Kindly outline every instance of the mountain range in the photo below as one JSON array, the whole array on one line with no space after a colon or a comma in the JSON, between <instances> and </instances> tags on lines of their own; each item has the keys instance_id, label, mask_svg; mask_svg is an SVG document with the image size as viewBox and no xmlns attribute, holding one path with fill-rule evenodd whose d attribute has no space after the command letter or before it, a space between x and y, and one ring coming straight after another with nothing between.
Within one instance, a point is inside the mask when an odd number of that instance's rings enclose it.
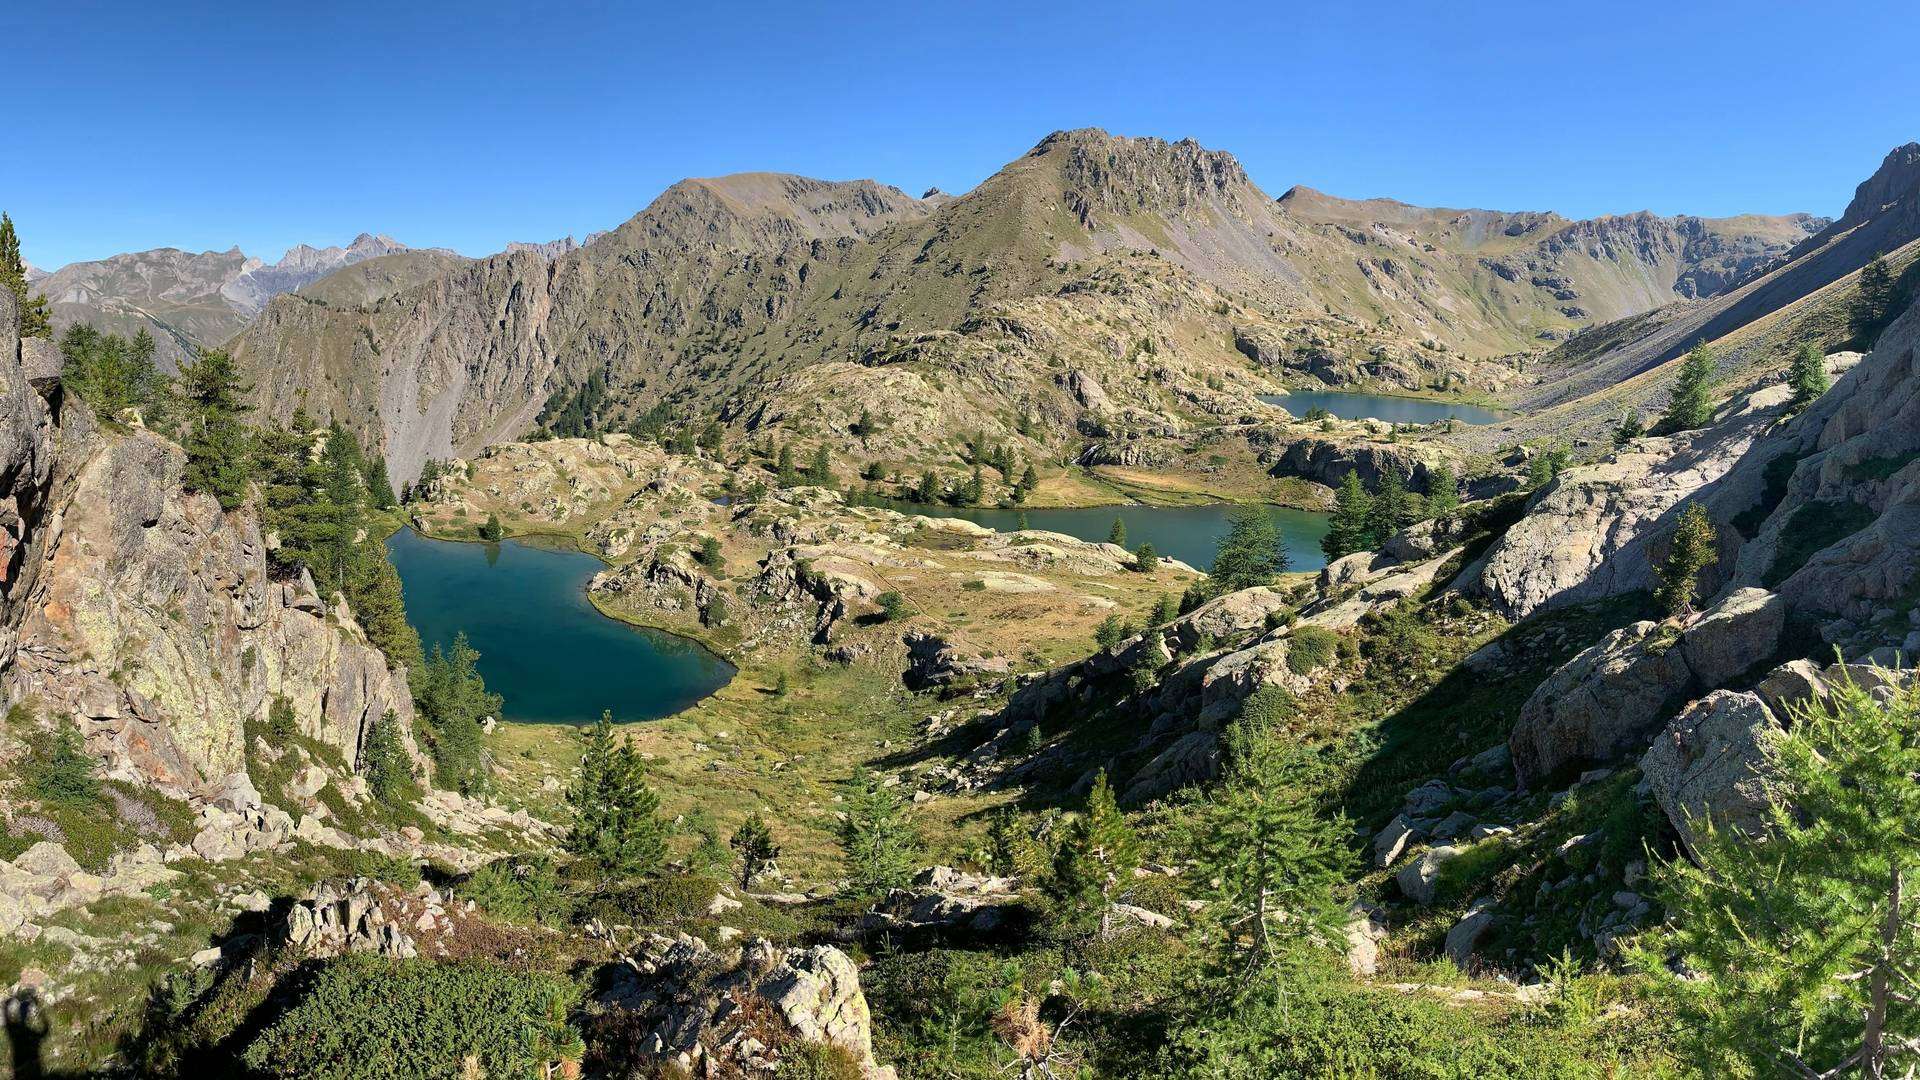
<instances>
[{"instance_id":1,"label":"mountain range","mask_svg":"<svg viewBox=\"0 0 1920 1080\"><path fill-rule=\"evenodd\" d=\"M664 403L676 416L719 415L738 428L847 443L845 410L878 407L915 435L887 449L917 460L957 433L953 417L1009 437L1022 413L1052 419L1056 449L1080 425L1087 389L1151 426L1245 404L1243 396L1213 401L1221 371L1260 370L1239 389L1255 391L1273 378L1485 395L1506 388L1520 359L1594 325L1675 302L1716 295L1764 268L1828 224L1810 215L1664 218L1644 213L1575 222L1552 214L1416 208L1387 200L1346 201L1300 187L1270 198L1230 154L1179 142L1079 130L1054 133L967 194L917 199L875 181L831 182L765 173L680 182L622 226L573 251L503 253L351 309L292 294L273 299L233 345L277 415L297 406L363 423L403 478L429 457L447 457L532 431L545 404L598 374L608 388L597 423L616 428ZM1155 373L1135 371L1145 341Z\"/></svg>"}]
</instances>

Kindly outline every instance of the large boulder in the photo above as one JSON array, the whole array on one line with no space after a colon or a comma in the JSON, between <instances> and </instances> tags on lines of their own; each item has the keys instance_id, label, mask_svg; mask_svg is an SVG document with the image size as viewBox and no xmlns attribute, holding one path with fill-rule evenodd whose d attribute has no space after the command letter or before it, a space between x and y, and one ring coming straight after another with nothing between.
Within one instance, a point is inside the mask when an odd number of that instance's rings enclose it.
<instances>
[{"instance_id":1,"label":"large boulder","mask_svg":"<svg viewBox=\"0 0 1920 1080\"><path fill-rule=\"evenodd\" d=\"M1775 655L1785 626L1785 605L1778 597L1759 589L1739 589L1685 625L1644 621L1612 632L1599 643L1579 653L1545 680L1524 704L1509 743L1516 775L1523 785L1531 785L1575 765L1608 762L1642 749L1667 718L1695 692L1719 687Z\"/></svg>"},{"instance_id":2,"label":"large boulder","mask_svg":"<svg viewBox=\"0 0 1920 1080\"><path fill-rule=\"evenodd\" d=\"M1720 425L1671 437L1641 439L1599 461L1567 470L1538 493L1522 519L1513 525L1461 579L1467 588L1487 598L1503 614L1516 619L1546 608L1595 600L1655 587L1654 567L1664 558L1683 503L1715 485L1722 485L1777 416L1777 410L1753 409L1738 412ZM1731 529L1722 529L1722 549L1730 552L1738 542ZM1759 486L1757 474L1748 483Z\"/></svg>"},{"instance_id":3,"label":"large boulder","mask_svg":"<svg viewBox=\"0 0 1920 1080\"><path fill-rule=\"evenodd\" d=\"M1640 760L1641 768L1652 795L1691 850L1705 826L1754 834L1763 826L1767 803L1765 789L1770 745L1780 732L1779 722L1757 693L1716 690L1689 706L1671 721Z\"/></svg>"}]
</instances>

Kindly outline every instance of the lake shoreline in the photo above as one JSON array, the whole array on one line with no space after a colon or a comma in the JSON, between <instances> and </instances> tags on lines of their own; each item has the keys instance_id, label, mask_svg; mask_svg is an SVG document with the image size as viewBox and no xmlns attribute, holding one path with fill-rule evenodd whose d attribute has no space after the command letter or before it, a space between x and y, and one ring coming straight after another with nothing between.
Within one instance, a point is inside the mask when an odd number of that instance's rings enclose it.
<instances>
[{"instance_id":1,"label":"lake shoreline","mask_svg":"<svg viewBox=\"0 0 1920 1080\"><path fill-rule=\"evenodd\" d=\"M584 608L566 613L570 615L587 612L624 631L671 639L672 649L661 650L653 646L655 656L663 660L682 648L699 653L704 658L695 666L714 684L660 715L616 720L620 725L652 723L682 715L718 694L740 677L746 668L708 635L689 633L682 627L651 624L622 616L601 604L590 587L597 570L578 585L578 596L585 601ZM591 557L602 569L611 566L603 557L584 548L575 537L562 533L531 532L502 536L497 542L462 536L441 536L408 522L388 533L382 540L392 557L392 541L403 530L426 542L452 545L497 546L510 543L527 551ZM591 719L542 719L502 715L500 722L533 727L574 727ZM407 620L429 648L436 636L421 627L423 620L411 602L407 606ZM487 666L486 656L499 650L481 648L483 668ZM403 596L408 590L407 574L401 573ZM633 672L625 666L615 673L630 678ZM489 678L489 689L505 692ZM572 590L556 589L562 595Z\"/></svg>"}]
</instances>

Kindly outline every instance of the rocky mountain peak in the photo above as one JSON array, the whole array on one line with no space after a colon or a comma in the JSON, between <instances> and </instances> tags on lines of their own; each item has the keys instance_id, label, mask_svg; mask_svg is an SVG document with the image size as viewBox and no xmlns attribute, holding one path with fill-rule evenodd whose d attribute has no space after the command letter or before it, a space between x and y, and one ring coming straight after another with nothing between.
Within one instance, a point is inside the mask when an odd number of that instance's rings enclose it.
<instances>
[{"instance_id":1,"label":"rocky mountain peak","mask_svg":"<svg viewBox=\"0 0 1920 1080\"><path fill-rule=\"evenodd\" d=\"M1893 209L1901 203L1911 208L1920 204L1920 142L1909 142L1890 151L1876 171L1857 187L1855 195L1836 226L1845 229Z\"/></svg>"},{"instance_id":2,"label":"rocky mountain peak","mask_svg":"<svg viewBox=\"0 0 1920 1080\"><path fill-rule=\"evenodd\" d=\"M1199 204L1219 202L1264 202L1240 163L1231 153L1206 149L1190 138L1171 143L1160 138L1116 136L1095 128L1055 132L1041 141L1028 156L1042 159L1059 158L1061 179L1070 201L1084 211L1096 208L1119 214L1183 212Z\"/></svg>"}]
</instances>

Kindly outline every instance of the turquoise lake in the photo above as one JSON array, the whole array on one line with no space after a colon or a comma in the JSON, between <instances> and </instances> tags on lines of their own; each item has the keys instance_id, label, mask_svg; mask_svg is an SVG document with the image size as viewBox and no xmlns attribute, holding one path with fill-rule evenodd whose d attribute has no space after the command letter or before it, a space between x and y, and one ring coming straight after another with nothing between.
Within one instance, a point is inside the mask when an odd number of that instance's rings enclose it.
<instances>
[{"instance_id":1,"label":"turquoise lake","mask_svg":"<svg viewBox=\"0 0 1920 1080\"><path fill-rule=\"evenodd\" d=\"M1129 549L1150 541L1159 554L1179 560L1201 570L1207 569L1228 527L1229 504L1215 503L1177 507L1122 505L1085 508L962 508L885 500L876 504L905 513L965 519L1001 532L1020 529L1023 515L1027 528L1057 532L1088 541L1106 542L1116 517L1125 524ZM1267 507L1283 537L1294 570L1313 570L1326 565L1319 544L1329 529L1326 513L1278 507Z\"/></svg>"},{"instance_id":2,"label":"turquoise lake","mask_svg":"<svg viewBox=\"0 0 1920 1080\"><path fill-rule=\"evenodd\" d=\"M1314 408L1324 408L1335 417L1346 420L1371 419L1389 423L1426 424L1451 418L1470 424L1494 423L1506 418L1507 414L1483 407L1442 401L1374 394L1349 392L1302 390L1283 395L1260 395L1260 400L1283 407L1298 419Z\"/></svg>"},{"instance_id":3,"label":"turquoise lake","mask_svg":"<svg viewBox=\"0 0 1920 1080\"><path fill-rule=\"evenodd\" d=\"M618 722L658 719L683 710L728 683L735 671L726 661L687 638L622 623L600 614L587 599L587 583L605 565L591 555L513 540L490 544L438 541L404 528L387 541L388 552L401 578L408 616L429 652L436 643L446 648L461 631L480 654L478 666L489 688L504 697L503 718L522 722L579 724L593 722L607 709Z\"/></svg>"}]
</instances>

